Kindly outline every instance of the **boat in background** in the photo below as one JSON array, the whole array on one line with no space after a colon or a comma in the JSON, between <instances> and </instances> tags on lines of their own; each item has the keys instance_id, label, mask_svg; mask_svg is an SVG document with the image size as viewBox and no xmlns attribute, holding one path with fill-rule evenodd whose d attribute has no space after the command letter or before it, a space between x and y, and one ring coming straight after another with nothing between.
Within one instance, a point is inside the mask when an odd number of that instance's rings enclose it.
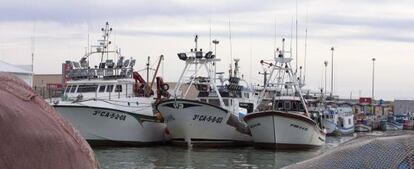
<instances>
[{"instance_id":1,"label":"boat in background","mask_svg":"<svg viewBox=\"0 0 414 169\"><path fill-rule=\"evenodd\" d=\"M372 127L373 123L372 125L373 122L369 119L367 115L363 113L360 113L356 115L355 132L370 132L372 131Z\"/></svg>"},{"instance_id":2,"label":"boat in background","mask_svg":"<svg viewBox=\"0 0 414 169\"><path fill-rule=\"evenodd\" d=\"M403 122L403 129L406 130L413 130L414 128L414 117L411 113L407 113L406 118Z\"/></svg>"},{"instance_id":3,"label":"boat in background","mask_svg":"<svg viewBox=\"0 0 414 169\"><path fill-rule=\"evenodd\" d=\"M380 124L383 131L391 131L402 130L403 128L403 123L398 122L397 120L397 116L395 115L388 115L387 117L381 120ZM398 115L398 118L403 118L405 117L402 115ZM398 120L401 121L400 119Z\"/></svg>"},{"instance_id":4,"label":"boat in background","mask_svg":"<svg viewBox=\"0 0 414 169\"><path fill-rule=\"evenodd\" d=\"M63 67L66 85L63 97L58 99L51 100L50 103L58 112L75 126L83 137L93 146L126 145L144 145L162 143L169 139L168 133L166 133L166 125L161 117L154 114L153 109L154 101L160 101L164 98L169 96L168 90L168 86L164 84L161 77L156 77L156 72L153 79L157 78L157 97L154 96L154 91L152 88L154 80L150 83L144 80L138 72L134 72L135 59L131 58L127 59L120 54L120 50L110 50L109 46L111 43L108 38L112 30L107 22L105 26L102 30L103 39L98 41L99 45L93 46L94 50L87 53L81 58L80 62L72 61L66 61ZM90 66L89 60L97 59L91 57L97 55L101 58L97 66ZM117 59L116 64L113 59Z\"/></svg>"},{"instance_id":5,"label":"boat in background","mask_svg":"<svg viewBox=\"0 0 414 169\"><path fill-rule=\"evenodd\" d=\"M327 105L325 109L322 114L322 124L327 131L327 134L330 135L338 136L343 135L348 135L354 133L355 129L354 122L354 117L353 112L351 107L345 104L336 104L330 103L332 104Z\"/></svg>"},{"instance_id":6,"label":"boat in background","mask_svg":"<svg viewBox=\"0 0 414 169\"><path fill-rule=\"evenodd\" d=\"M292 58L286 58L284 55L284 49L281 51L277 50L278 54L274 59L274 63L268 63L262 60L261 64L266 67L271 69L268 80L267 81L258 103L258 106L253 113L249 113L243 118L248 124L253 137L254 145L259 148L282 149L308 149L322 146L325 142L326 133L321 128L319 124L311 118L310 113L308 110L300 88L300 83L291 67ZM270 103L266 102L262 102L266 93L267 85L274 81L277 83L271 85L276 89Z\"/></svg>"},{"instance_id":7,"label":"boat in background","mask_svg":"<svg viewBox=\"0 0 414 169\"><path fill-rule=\"evenodd\" d=\"M175 87L174 91L173 98L162 101L156 105L156 109L160 112L166 121L168 130L171 133L172 143L176 145L202 147L240 146L251 145L252 139L247 125L243 120L244 115L253 111L254 105L256 98L248 83L241 78L239 72L238 59L235 59L234 71L230 68L228 79L224 79L221 73L217 79L216 65L220 60L214 55L212 51L205 52L197 48L198 35L195 36L195 48L189 52L183 53L178 53L179 59L185 62L185 66ZM189 98L188 93L193 84L198 93L195 100Z\"/></svg>"}]
</instances>

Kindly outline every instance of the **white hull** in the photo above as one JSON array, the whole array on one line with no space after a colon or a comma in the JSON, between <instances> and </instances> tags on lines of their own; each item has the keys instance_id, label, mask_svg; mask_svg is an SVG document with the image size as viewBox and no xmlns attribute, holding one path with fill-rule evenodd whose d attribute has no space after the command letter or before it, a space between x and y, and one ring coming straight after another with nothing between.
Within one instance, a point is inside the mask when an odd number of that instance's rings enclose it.
<instances>
[{"instance_id":1,"label":"white hull","mask_svg":"<svg viewBox=\"0 0 414 169\"><path fill-rule=\"evenodd\" d=\"M322 119L322 124L325 128L327 132L327 134L333 134L337 129L336 123L329 119Z\"/></svg>"},{"instance_id":2,"label":"white hull","mask_svg":"<svg viewBox=\"0 0 414 169\"><path fill-rule=\"evenodd\" d=\"M355 131L358 132L370 132L372 129L372 127L364 124L356 124L355 127Z\"/></svg>"},{"instance_id":3,"label":"white hull","mask_svg":"<svg viewBox=\"0 0 414 169\"><path fill-rule=\"evenodd\" d=\"M272 148L279 149L306 149L311 148L318 147L324 144L325 140L326 134L322 132L320 128L310 119L301 115L294 114L281 112L271 111L267 111L263 112L260 112L249 114L245 117L251 131L255 145L258 147Z\"/></svg>"},{"instance_id":4,"label":"white hull","mask_svg":"<svg viewBox=\"0 0 414 169\"><path fill-rule=\"evenodd\" d=\"M169 130L173 143L200 146L223 146L221 145L234 146L243 145L251 143L252 139L248 132L247 125L238 121L238 117L231 116L227 110L211 105L204 103L195 101L180 99L175 100L170 100L164 101L157 105L157 109L163 116L166 121L168 130ZM230 117L233 120L229 120Z\"/></svg>"},{"instance_id":5,"label":"white hull","mask_svg":"<svg viewBox=\"0 0 414 169\"><path fill-rule=\"evenodd\" d=\"M66 119L70 121L86 140L93 145L99 146L102 145L120 145L122 144L141 145L164 142L169 138L165 131L166 125L165 123L158 122L154 116L146 115L149 113L135 113L128 111L118 109L110 108L103 106L99 107L95 105L106 105L106 103L99 101L88 101L81 104L64 104L54 105L55 109Z\"/></svg>"}]
</instances>

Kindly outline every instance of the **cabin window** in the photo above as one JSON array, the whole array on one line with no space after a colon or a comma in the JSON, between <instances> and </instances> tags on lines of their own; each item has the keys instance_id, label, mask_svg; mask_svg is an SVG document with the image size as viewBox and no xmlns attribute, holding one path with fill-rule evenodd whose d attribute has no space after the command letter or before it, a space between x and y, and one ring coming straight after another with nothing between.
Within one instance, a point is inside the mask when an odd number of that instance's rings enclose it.
<instances>
[{"instance_id":1,"label":"cabin window","mask_svg":"<svg viewBox=\"0 0 414 169\"><path fill-rule=\"evenodd\" d=\"M244 93L244 97L247 98L249 98L249 93Z\"/></svg>"},{"instance_id":2,"label":"cabin window","mask_svg":"<svg viewBox=\"0 0 414 169\"><path fill-rule=\"evenodd\" d=\"M298 103L296 102L292 102L292 110L297 111L298 109Z\"/></svg>"},{"instance_id":3,"label":"cabin window","mask_svg":"<svg viewBox=\"0 0 414 169\"><path fill-rule=\"evenodd\" d=\"M105 92L105 88L106 86L105 85L101 85L100 87L99 85L99 91L100 93Z\"/></svg>"},{"instance_id":4,"label":"cabin window","mask_svg":"<svg viewBox=\"0 0 414 169\"><path fill-rule=\"evenodd\" d=\"M69 85L66 87L65 93L68 93L69 92L71 87L73 86Z\"/></svg>"},{"instance_id":5,"label":"cabin window","mask_svg":"<svg viewBox=\"0 0 414 169\"><path fill-rule=\"evenodd\" d=\"M115 90L115 92L122 92L122 85L116 85Z\"/></svg>"},{"instance_id":6,"label":"cabin window","mask_svg":"<svg viewBox=\"0 0 414 169\"><path fill-rule=\"evenodd\" d=\"M201 102L207 103L206 99L200 99L200 103Z\"/></svg>"},{"instance_id":7,"label":"cabin window","mask_svg":"<svg viewBox=\"0 0 414 169\"><path fill-rule=\"evenodd\" d=\"M112 92L113 90L113 85L108 85L106 89L106 92Z\"/></svg>"},{"instance_id":8,"label":"cabin window","mask_svg":"<svg viewBox=\"0 0 414 169\"><path fill-rule=\"evenodd\" d=\"M287 110L291 110L291 102L288 101L284 103L284 109Z\"/></svg>"},{"instance_id":9,"label":"cabin window","mask_svg":"<svg viewBox=\"0 0 414 169\"><path fill-rule=\"evenodd\" d=\"M353 124L352 123L351 119L348 119L349 125Z\"/></svg>"},{"instance_id":10,"label":"cabin window","mask_svg":"<svg viewBox=\"0 0 414 169\"><path fill-rule=\"evenodd\" d=\"M223 99L224 104L225 106L229 106L229 100L227 99Z\"/></svg>"},{"instance_id":11,"label":"cabin window","mask_svg":"<svg viewBox=\"0 0 414 169\"><path fill-rule=\"evenodd\" d=\"M95 92L97 91L97 87L99 86L96 85L80 85L78 88L77 92L80 93Z\"/></svg>"},{"instance_id":12,"label":"cabin window","mask_svg":"<svg viewBox=\"0 0 414 169\"><path fill-rule=\"evenodd\" d=\"M211 104L216 106L220 106L220 101L217 99L209 99L209 104Z\"/></svg>"},{"instance_id":13,"label":"cabin window","mask_svg":"<svg viewBox=\"0 0 414 169\"><path fill-rule=\"evenodd\" d=\"M72 87L71 85L70 93L75 93L77 86L78 85L73 85Z\"/></svg>"}]
</instances>

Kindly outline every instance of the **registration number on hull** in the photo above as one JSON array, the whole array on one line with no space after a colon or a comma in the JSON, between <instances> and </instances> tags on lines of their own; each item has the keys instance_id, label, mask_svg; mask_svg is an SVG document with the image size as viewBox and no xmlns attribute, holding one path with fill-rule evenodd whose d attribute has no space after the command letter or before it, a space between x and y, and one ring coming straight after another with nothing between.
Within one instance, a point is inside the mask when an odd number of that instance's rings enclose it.
<instances>
[{"instance_id":1,"label":"registration number on hull","mask_svg":"<svg viewBox=\"0 0 414 169\"><path fill-rule=\"evenodd\" d=\"M118 120L125 121L126 117L126 115L117 113L104 111L96 110L92 113L92 115L102 117L111 118L109 119L114 119Z\"/></svg>"},{"instance_id":2,"label":"registration number on hull","mask_svg":"<svg viewBox=\"0 0 414 169\"><path fill-rule=\"evenodd\" d=\"M192 119L192 120L197 121L204 121L212 123L221 123L223 119L223 117L209 116L205 115L201 115L195 114Z\"/></svg>"}]
</instances>

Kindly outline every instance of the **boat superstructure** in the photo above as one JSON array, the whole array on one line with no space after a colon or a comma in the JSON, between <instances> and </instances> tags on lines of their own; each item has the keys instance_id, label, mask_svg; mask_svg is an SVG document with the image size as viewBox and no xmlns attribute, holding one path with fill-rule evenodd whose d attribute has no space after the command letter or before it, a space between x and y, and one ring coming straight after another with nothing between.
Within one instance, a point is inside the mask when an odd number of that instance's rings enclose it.
<instances>
[{"instance_id":1,"label":"boat superstructure","mask_svg":"<svg viewBox=\"0 0 414 169\"><path fill-rule=\"evenodd\" d=\"M162 97L168 97L167 86L163 83L162 78L157 77L157 84L147 82L142 78L138 72L134 72L134 68L136 60L132 58L127 58L121 55L119 50L110 50L110 46L109 35L112 30L107 22L105 26L102 30L103 39L98 41L99 45L93 46L94 50L87 53L81 58L79 62L73 61L67 61L63 64L66 86L63 97L59 99L50 101L53 107L75 126L89 143L94 146L119 144L138 145L164 142L168 137L165 131L166 125L160 117L155 115L153 109L154 102L160 101ZM89 61L92 56L100 56L100 61L98 65L91 67ZM152 86L157 87L156 94Z\"/></svg>"},{"instance_id":2,"label":"boat superstructure","mask_svg":"<svg viewBox=\"0 0 414 169\"><path fill-rule=\"evenodd\" d=\"M274 59L274 62L268 63L262 60L261 63L265 66L271 68L268 81L264 84L273 84L275 90L270 103L266 102L262 102L268 85L265 86L258 103L260 104L253 113L249 113L244 118L248 125L252 134L254 143L256 147L270 148L275 149L304 149L318 147L325 143L325 136L326 134L321 128L317 121L313 120L309 114L305 101L301 92L301 85L295 73L292 69L291 64L292 58L285 57L284 53L285 53L283 48L281 51L277 50L278 54Z\"/></svg>"},{"instance_id":3,"label":"boat superstructure","mask_svg":"<svg viewBox=\"0 0 414 169\"><path fill-rule=\"evenodd\" d=\"M230 69L229 74L229 78L225 79L221 73L216 73L215 65L221 60L216 58L212 51L205 52L197 48L197 42L198 36L195 37L196 47L189 52L183 53L178 53L178 58L186 63L175 88L172 99L162 101L157 105L157 109L163 116L166 119L167 127L171 135L172 142L179 145L200 146L237 146L251 144L251 136L246 124L243 120L244 115L249 112L252 112L256 98L246 82L240 76L238 70L238 60L235 60L234 70ZM197 98L193 99L188 97L188 92L193 86L198 92Z\"/></svg>"}]
</instances>

